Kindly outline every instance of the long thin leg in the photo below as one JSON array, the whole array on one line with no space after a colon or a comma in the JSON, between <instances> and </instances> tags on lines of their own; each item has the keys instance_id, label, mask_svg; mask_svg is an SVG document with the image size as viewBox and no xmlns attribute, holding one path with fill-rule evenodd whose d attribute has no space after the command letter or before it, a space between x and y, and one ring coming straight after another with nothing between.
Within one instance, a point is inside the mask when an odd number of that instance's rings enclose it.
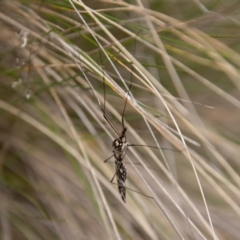
<instances>
[{"instance_id":1,"label":"long thin leg","mask_svg":"<svg viewBox=\"0 0 240 240\"><path fill-rule=\"evenodd\" d=\"M139 194L145 197L152 199L156 204L160 209L159 203L158 205L157 201L153 198L155 197L150 196L138 191L125 186L124 187L125 189L127 189L131 191ZM111 183L118 186L119 187L123 187L120 185L116 183L112 182Z\"/></svg>"},{"instance_id":2,"label":"long thin leg","mask_svg":"<svg viewBox=\"0 0 240 240\"><path fill-rule=\"evenodd\" d=\"M100 107L103 113L103 116L107 122L108 122L111 127L117 134L118 135L120 136L120 134L112 123L109 119L107 115L106 114L105 110L106 106L105 108L106 104L106 90L105 75L103 68L104 67L102 67L103 85L104 95L104 99L103 108L101 105ZM102 59L101 52L99 51L101 63L102 63Z\"/></svg>"},{"instance_id":3,"label":"long thin leg","mask_svg":"<svg viewBox=\"0 0 240 240\"><path fill-rule=\"evenodd\" d=\"M113 183L113 181L116 175L116 172L115 172L113 177L110 182Z\"/></svg>"},{"instance_id":4,"label":"long thin leg","mask_svg":"<svg viewBox=\"0 0 240 240\"><path fill-rule=\"evenodd\" d=\"M141 195L149 198L154 199L154 198L150 196L138 191L125 186L124 187L129 190L137 193ZM119 186L117 183L111 182L113 184Z\"/></svg>"},{"instance_id":5,"label":"long thin leg","mask_svg":"<svg viewBox=\"0 0 240 240\"><path fill-rule=\"evenodd\" d=\"M133 63L131 66L131 78L130 83L128 89L127 95L125 101L123 110L122 115L122 125L123 129L125 129L124 118L125 111L126 107L129 94L130 91L132 86L133 76L132 71L133 73ZM136 41L135 39L133 52L135 55Z\"/></svg>"},{"instance_id":6,"label":"long thin leg","mask_svg":"<svg viewBox=\"0 0 240 240\"><path fill-rule=\"evenodd\" d=\"M166 150L178 152L182 152L182 150L173 149L169 148L160 148L156 146L145 145L139 144L129 144L126 146L131 147L140 147L138 146L143 147L145 147L157 149Z\"/></svg>"},{"instance_id":7,"label":"long thin leg","mask_svg":"<svg viewBox=\"0 0 240 240\"><path fill-rule=\"evenodd\" d=\"M105 160L103 161L106 162L111 159L114 155L115 154L112 155L108 158Z\"/></svg>"},{"instance_id":8,"label":"long thin leg","mask_svg":"<svg viewBox=\"0 0 240 240\"><path fill-rule=\"evenodd\" d=\"M105 113L105 96L104 99L104 110L101 106L102 113L103 111L103 116L105 119L116 133L119 137L121 135L117 130L110 120L108 118L106 114Z\"/></svg>"},{"instance_id":9,"label":"long thin leg","mask_svg":"<svg viewBox=\"0 0 240 240\"><path fill-rule=\"evenodd\" d=\"M114 175L110 182L112 183L119 169L119 165L117 165L117 167L115 171ZM116 165L116 162L115 163Z\"/></svg>"}]
</instances>

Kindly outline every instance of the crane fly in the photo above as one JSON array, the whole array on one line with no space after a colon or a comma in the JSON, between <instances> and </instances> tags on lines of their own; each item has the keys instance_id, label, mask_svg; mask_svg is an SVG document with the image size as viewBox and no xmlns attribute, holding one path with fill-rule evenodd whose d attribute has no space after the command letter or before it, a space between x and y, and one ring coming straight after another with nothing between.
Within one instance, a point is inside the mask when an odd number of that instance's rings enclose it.
<instances>
[{"instance_id":1,"label":"crane fly","mask_svg":"<svg viewBox=\"0 0 240 240\"><path fill-rule=\"evenodd\" d=\"M114 154L104 161L105 162L106 162L113 157L115 158L115 172L113 177L110 182L114 184L113 181L116 176L117 181L118 189L122 199L126 204L126 190L125 183L127 176L127 170L125 165L123 161L126 154L128 147L133 146L143 146L147 147L158 148L159 147L150 146L146 145L128 144L126 135L127 129L125 125L124 116L128 98L130 93L130 90L132 86L132 73L131 75L131 79L128 88L124 105L121 118L122 128L121 132L118 131L110 120L106 113L106 90L105 77L105 73L102 66L103 85L104 95L104 100L103 107L100 105L101 110L103 114L103 116L109 125L114 131L118 136L112 143L113 153ZM133 70L133 63L131 66L131 73ZM102 63L101 55L100 51L100 57ZM135 50L135 43L134 45L134 52ZM145 195L145 194L140 193L140 194ZM138 191L132 190L136 192Z\"/></svg>"},{"instance_id":2,"label":"crane fly","mask_svg":"<svg viewBox=\"0 0 240 240\"><path fill-rule=\"evenodd\" d=\"M129 188L125 187L125 183L127 176L127 170L125 165L123 162L125 156L127 151L128 147L135 147L137 146L142 147L146 147L159 149L159 147L139 144L128 144L126 135L127 129L125 125L124 116L128 98L130 94L130 90L132 86L132 73L131 75L131 79L128 88L124 105L121 118L122 128L121 132L118 131L114 125L110 120L106 113L106 91L105 76L105 72L102 66L103 88L104 94L104 98L103 107L99 104L102 112L105 119L109 125L114 131L118 136L112 143L113 153L113 154L103 162L106 162L113 157L115 158L115 172L110 182L114 184L118 185L118 190L121 196L122 200L126 203L126 188L145 196L150 198L153 199L153 198L140 192L134 190ZM113 182L115 176L117 180L117 184ZM133 70L133 63L131 66L131 73ZM101 52L99 52L101 61L102 62ZM135 44L134 46L134 52L135 50Z\"/></svg>"},{"instance_id":3,"label":"crane fly","mask_svg":"<svg viewBox=\"0 0 240 240\"><path fill-rule=\"evenodd\" d=\"M103 106L104 107L100 106L103 113L103 116L107 122L118 136L112 143L113 153L113 155L109 158L104 161L105 162L106 162L111 158L114 157L115 159L114 164L115 162L115 173L111 181L112 184L115 176L117 180L118 190L121 196L122 200L126 203L126 192L125 183L127 176L127 170L125 165L123 162L128 146L133 146L129 144L128 144L126 136L127 129L125 125L124 116L127 103L127 101L132 84L132 74L130 84L128 87L127 94L124 105L123 109L121 123L122 121L122 128L121 132L118 131L110 120L106 113L106 90L105 77L105 73L102 66L103 85L104 95L104 101ZM100 53L100 57L102 63L102 61L101 52ZM135 49L135 44L134 47Z\"/></svg>"},{"instance_id":4,"label":"crane fly","mask_svg":"<svg viewBox=\"0 0 240 240\"><path fill-rule=\"evenodd\" d=\"M118 132L115 127L109 119L105 112L105 95L106 97L105 90L105 78L103 74L104 94L104 107L102 108L101 108L104 117L111 127L118 135L118 136L112 143L113 150L113 154L111 157L104 161L105 162L106 162L112 157L116 158L115 159L115 173L111 181L112 184L115 176L116 176L117 180L118 189L122 199L126 204L126 192L125 183L127 176L127 170L125 165L123 162L128 146L126 135L127 128L125 126L124 122L124 118L123 118L126 106L127 99L126 99L123 111L122 118L122 129L121 133Z\"/></svg>"},{"instance_id":5,"label":"crane fly","mask_svg":"<svg viewBox=\"0 0 240 240\"><path fill-rule=\"evenodd\" d=\"M113 157L115 158L115 172L110 182L114 184L118 185L118 189L122 199L126 204L126 189L131 190L144 196L152 199L156 202L154 198L124 186L127 178L127 170L125 165L123 161L127 151L128 147L146 147L158 149L163 149L156 146L152 146L140 144L128 144L126 135L127 129L125 125L124 116L128 98L130 94L130 90L132 86L132 73L131 78L129 86L127 88L127 92L123 109L121 119L122 126L122 130L118 131L114 125L110 120L106 113L106 87L105 72L102 66L102 79L104 95L103 106L97 96L93 87L87 76L82 69L80 65L79 66L85 78L93 91L95 96L98 101L99 106L106 121L118 136L112 143L113 154L103 162L106 162ZM116 176L117 180L117 183L112 182ZM102 61L101 51L99 51L101 63ZM133 70L133 63L131 63L131 73ZM100 48L104 51L102 47ZM134 48L135 50L135 43Z\"/></svg>"}]
</instances>

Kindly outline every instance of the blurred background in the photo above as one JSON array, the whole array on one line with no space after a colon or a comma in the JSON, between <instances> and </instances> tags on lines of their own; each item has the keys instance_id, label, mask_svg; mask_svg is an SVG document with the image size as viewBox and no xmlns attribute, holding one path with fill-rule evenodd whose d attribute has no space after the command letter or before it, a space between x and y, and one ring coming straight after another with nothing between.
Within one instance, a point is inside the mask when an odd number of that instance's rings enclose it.
<instances>
[{"instance_id":1,"label":"blurred background","mask_svg":"<svg viewBox=\"0 0 240 240\"><path fill-rule=\"evenodd\" d=\"M18 239L209 239L240 239L239 221L240 217L240 163L240 127L240 54L240 2L236 0L224 1L215 0L127 1L78 1L68 0L52 1L2 0L0 12L0 110L1 114L0 123L0 238L5 240ZM123 129L122 118L124 118L128 143L142 146L128 147L124 160L127 170L126 190L127 202L122 201L116 185L109 182L115 174L114 157L104 163L112 154L112 142ZM105 112L115 129L104 119L101 107Z\"/></svg>"}]
</instances>

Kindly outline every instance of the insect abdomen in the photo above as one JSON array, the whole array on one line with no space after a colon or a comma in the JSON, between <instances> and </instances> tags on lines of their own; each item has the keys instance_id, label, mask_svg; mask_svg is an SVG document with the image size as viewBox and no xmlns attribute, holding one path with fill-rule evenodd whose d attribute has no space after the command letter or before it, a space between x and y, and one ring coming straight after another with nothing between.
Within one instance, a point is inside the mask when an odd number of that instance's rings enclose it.
<instances>
[{"instance_id":1,"label":"insect abdomen","mask_svg":"<svg viewBox=\"0 0 240 240\"><path fill-rule=\"evenodd\" d=\"M115 161L116 167L116 172L118 188L120 194L123 201L126 203L126 194L125 183L127 176L127 172L126 168L124 164L121 160L117 160Z\"/></svg>"}]
</instances>

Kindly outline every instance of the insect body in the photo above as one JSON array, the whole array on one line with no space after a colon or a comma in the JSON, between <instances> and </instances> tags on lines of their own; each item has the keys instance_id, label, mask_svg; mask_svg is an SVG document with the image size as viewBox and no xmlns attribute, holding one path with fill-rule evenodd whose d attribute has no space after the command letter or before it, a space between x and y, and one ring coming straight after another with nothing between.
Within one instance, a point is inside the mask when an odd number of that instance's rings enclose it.
<instances>
[{"instance_id":1,"label":"insect body","mask_svg":"<svg viewBox=\"0 0 240 240\"><path fill-rule=\"evenodd\" d=\"M124 124L124 119L122 114L122 125L123 129L121 133L119 133L109 119L105 112L105 97L104 99L104 108L101 108L104 117L109 124L112 128L118 135L119 137L114 140L112 144L113 150L113 155L115 159L115 164L116 170L114 175L111 181L111 183L113 182L115 175L117 179L117 181L118 189L123 201L126 203L126 194L125 183L127 175L127 171L123 161L124 158L129 145L128 145L126 137L126 133L127 129ZM123 113L124 114L125 109L126 105L126 101L125 104ZM112 156L106 160L103 162L107 162ZM105 95L105 90L104 92L104 97Z\"/></svg>"},{"instance_id":2,"label":"insect body","mask_svg":"<svg viewBox=\"0 0 240 240\"><path fill-rule=\"evenodd\" d=\"M123 201L126 202L126 194L125 183L127 176L127 171L125 166L123 162L123 160L127 150L127 146L128 146L125 134L127 130L128 129L124 127L122 132L120 136L114 140L112 144L114 156L115 158L115 163L116 171L114 177L116 174L118 189ZM112 181L114 178L113 176L113 178Z\"/></svg>"},{"instance_id":3,"label":"insect body","mask_svg":"<svg viewBox=\"0 0 240 240\"><path fill-rule=\"evenodd\" d=\"M102 70L103 79L104 101L103 106L100 105L101 111L102 109L103 116L107 122L115 132L118 136L119 137L115 139L112 144L113 150L113 154L110 158L107 159L103 162L107 162L112 156L114 156L115 160L115 164L116 170L114 175L111 181L112 184L115 176L116 176L117 180L118 189L122 199L126 204L126 192L125 183L127 176L127 171L124 163L123 162L126 152L129 146L138 146L136 145L127 143L126 133L127 129L125 126L124 120L124 116L128 98L132 84L132 76L131 79L130 84L128 88L127 95L124 105L122 115L122 131L120 132L118 131L108 117L105 110L106 106L106 90L105 77L105 73L103 69ZM100 57L101 59L101 55L100 53Z\"/></svg>"}]
</instances>

